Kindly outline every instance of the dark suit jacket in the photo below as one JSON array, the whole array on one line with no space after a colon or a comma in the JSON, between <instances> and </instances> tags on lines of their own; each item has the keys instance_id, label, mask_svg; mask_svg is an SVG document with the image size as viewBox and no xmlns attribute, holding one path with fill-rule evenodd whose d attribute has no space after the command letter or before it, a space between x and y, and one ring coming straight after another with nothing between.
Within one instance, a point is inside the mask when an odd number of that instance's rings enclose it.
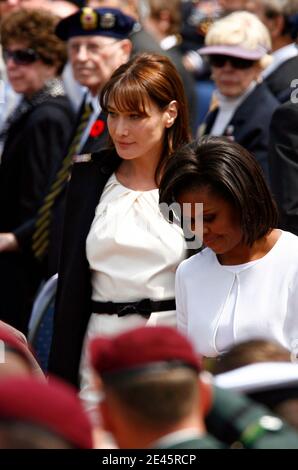
<instances>
[{"instance_id":1,"label":"dark suit jacket","mask_svg":"<svg viewBox=\"0 0 298 470\"><path fill-rule=\"evenodd\" d=\"M279 208L280 220L280 228L290 231L298 235L298 103L292 103L289 101L278 108L275 112L272 119L270 130L270 137L269 156L271 184L272 190Z\"/></svg>"},{"instance_id":2,"label":"dark suit jacket","mask_svg":"<svg viewBox=\"0 0 298 470\"><path fill-rule=\"evenodd\" d=\"M73 164L72 176L68 190L61 255L57 299L54 323L54 331L49 364L49 371L78 386L78 370L84 336L91 313L91 295L92 291L89 266L86 257L85 243L97 206L106 183L121 161L117 155L108 151L102 151L92 154L91 162L77 163Z\"/></svg>"},{"instance_id":3,"label":"dark suit jacket","mask_svg":"<svg viewBox=\"0 0 298 470\"><path fill-rule=\"evenodd\" d=\"M25 331L32 304L33 298L40 280L40 273L30 250L31 243L32 225L46 190L63 156L71 131L74 117L70 103L66 97L48 98L48 100L29 110L11 125L5 142L0 169L0 232L13 232L18 240L21 250L14 253L0 253L0 318Z\"/></svg>"},{"instance_id":4,"label":"dark suit jacket","mask_svg":"<svg viewBox=\"0 0 298 470\"><path fill-rule=\"evenodd\" d=\"M283 63L264 80L266 84L274 96L282 103L289 99L290 99L290 94L293 89L291 86L291 81L298 78L298 56L296 56L287 60Z\"/></svg>"},{"instance_id":5,"label":"dark suit jacket","mask_svg":"<svg viewBox=\"0 0 298 470\"><path fill-rule=\"evenodd\" d=\"M107 124L107 117L106 113L102 112L96 117L95 122L102 121L102 125L103 125L102 129L97 132L91 129L90 133L81 150L80 149L80 154L88 153L92 153L100 151L106 144L108 135ZM78 124L85 105L84 100L78 113L77 125L75 126L74 133L75 133Z\"/></svg>"},{"instance_id":6,"label":"dark suit jacket","mask_svg":"<svg viewBox=\"0 0 298 470\"><path fill-rule=\"evenodd\" d=\"M64 218L66 196L67 192L68 184L66 183L64 188L56 200L52 212L52 219L50 231L50 240L46 265L44 268L46 277L49 278L58 271L59 262ZM91 133L80 151L80 154L90 153L99 151L106 146L107 142L108 133L106 121L106 113L100 113L97 117L95 122L101 121L101 125L97 132L91 129ZM73 135L70 141L71 142L78 126L80 121L80 118L84 108L84 101L78 115L76 124L73 131Z\"/></svg>"},{"instance_id":7,"label":"dark suit jacket","mask_svg":"<svg viewBox=\"0 0 298 470\"><path fill-rule=\"evenodd\" d=\"M254 155L261 166L268 181L269 180L268 159L269 131L269 127L272 115L279 103L267 88L265 84L261 82L242 103L238 108L225 130L223 135L231 138L241 145ZM213 125L219 109L207 114L205 121L205 126L204 134L208 134Z\"/></svg>"}]
</instances>

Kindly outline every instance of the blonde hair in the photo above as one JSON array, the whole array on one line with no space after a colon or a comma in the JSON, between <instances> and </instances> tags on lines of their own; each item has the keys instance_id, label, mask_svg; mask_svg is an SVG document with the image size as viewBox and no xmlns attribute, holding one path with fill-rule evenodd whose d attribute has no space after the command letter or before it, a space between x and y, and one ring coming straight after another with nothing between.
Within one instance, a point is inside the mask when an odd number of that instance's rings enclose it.
<instances>
[{"instance_id":1,"label":"blonde hair","mask_svg":"<svg viewBox=\"0 0 298 470\"><path fill-rule=\"evenodd\" d=\"M238 46L248 50L254 50L260 47L264 48L264 55L258 62L262 69L265 69L272 61L271 55L265 52L271 50L271 41L269 33L266 27L254 14L243 11L239 11L230 14L223 18L216 21L210 28L206 36L205 41L206 46L222 45L233 46Z\"/></svg>"}]
</instances>

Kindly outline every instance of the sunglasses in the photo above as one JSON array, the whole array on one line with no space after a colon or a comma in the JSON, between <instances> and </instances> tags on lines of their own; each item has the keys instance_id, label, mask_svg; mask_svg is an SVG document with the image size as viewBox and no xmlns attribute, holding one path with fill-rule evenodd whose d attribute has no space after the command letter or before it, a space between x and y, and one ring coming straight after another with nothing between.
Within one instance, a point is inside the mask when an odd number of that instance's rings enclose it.
<instances>
[{"instance_id":1,"label":"sunglasses","mask_svg":"<svg viewBox=\"0 0 298 470\"><path fill-rule=\"evenodd\" d=\"M38 60L40 57L38 53L34 50L30 48L26 48L28 49L20 49L12 51L8 49L4 49L3 52L3 56L4 62L8 62L8 58L13 60L15 64L22 65L26 65L31 64Z\"/></svg>"},{"instance_id":2,"label":"sunglasses","mask_svg":"<svg viewBox=\"0 0 298 470\"><path fill-rule=\"evenodd\" d=\"M253 66L256 62L255 60L250 60L226 55L222 55L218 54L219 55L210 55L208 59L211 66L222 68L228 61L232 66L233 68L240 69L247 69Z\"/></svg>"}]
</instances>

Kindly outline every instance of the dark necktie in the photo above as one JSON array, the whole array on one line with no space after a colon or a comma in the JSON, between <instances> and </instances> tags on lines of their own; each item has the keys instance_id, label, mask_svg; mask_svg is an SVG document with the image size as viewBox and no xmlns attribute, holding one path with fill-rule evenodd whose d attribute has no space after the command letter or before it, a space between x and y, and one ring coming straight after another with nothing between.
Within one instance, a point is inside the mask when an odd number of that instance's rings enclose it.
<instances>
[{"instance_id":1,"label":"dark necktie","mask_svg":"<svg viewBox=\"0 0 298 470\"><path fill-rule=\"evenodd\" d=\"M48 193L44 198L43 203L39 209L34 233L32 239L32 249L34 254L37 259L43 259L49 244L49 239L50 225L52 214L52 209L57 198L63 189L68 179L69 175L72 158L78 151L82 135L86 127L92 112L92 106L90 103L86 103L79 123L67 154L63 160Z\"/></svg>"}]
</instances>

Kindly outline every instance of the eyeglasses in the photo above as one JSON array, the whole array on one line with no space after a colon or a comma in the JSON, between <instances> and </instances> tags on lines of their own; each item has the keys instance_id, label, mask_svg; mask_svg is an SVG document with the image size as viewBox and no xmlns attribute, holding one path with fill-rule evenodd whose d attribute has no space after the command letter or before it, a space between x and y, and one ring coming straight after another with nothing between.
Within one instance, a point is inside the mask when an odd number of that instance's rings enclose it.
<instances>
[{"instance_id":1,"label":"eyeglasses","mask_svg":"<svg viewBox=\"0 0 298 470\"><path fill-rule=\"evenodd\" d=\"M9 60L7 59L11 59L16 63L14 64L22 65L26 65L31 64L38 60L40 57L38 53L34 50L30 48L26 48L28 49L20 49L12 51L8 49L4 49L3 52L3 58L5 63Z\"/></svg>"},{"instance_id":2,"label":"eyeglasses","mask_svg":"<svg viewBox=\"0 0 298 470\"><path fill-rule=\"evenodd\" d=\"M227 63L225 62L229 62L232 67L238 69L247 69L251 67L255 64L256 61L225 55L216 54L214 55L210 55L208 59L211 66L221 68Z\"/></svg>"}]
</instances>

